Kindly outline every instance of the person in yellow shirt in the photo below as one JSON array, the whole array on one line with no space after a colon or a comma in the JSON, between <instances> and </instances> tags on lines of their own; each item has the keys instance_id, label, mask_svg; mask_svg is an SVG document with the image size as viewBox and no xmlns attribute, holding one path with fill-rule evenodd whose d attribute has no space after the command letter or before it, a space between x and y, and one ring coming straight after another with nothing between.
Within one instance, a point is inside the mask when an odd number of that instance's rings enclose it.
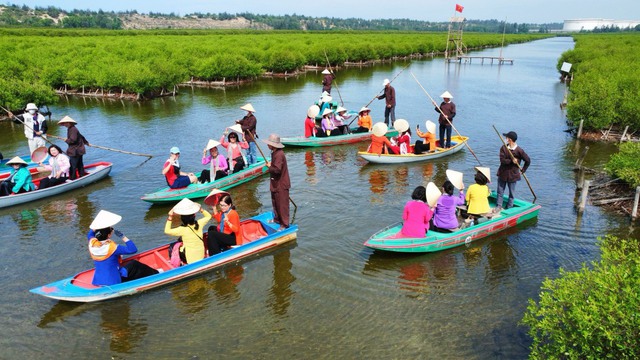
<instances>
[{"instance_id":1,"label":"person in yellow shirt","mask_svg":"<svg viewBox=\"0 0 640 360\"><path fill-rule=\"evenodd\" d=\"M490 182L490 169L486 167L476 167L475 184L472 184L468 189L466 194L467 208L467 213L470 219L476 219L483 216L491 211L488 199L491 193L489 188L486 184Z\"/></svg>"},{"instance_id":2,"label":"person in yellow shirt","mask_svg":"<svg viewBox=\"0 0 640 360\"><path fill-rule=\"evenodd\" d=\"M185 259L187 264L192 263L205 257L205 248L203 240L203 232L204 226L211 220L211 214L189 199L183 199L170 210L164 229L165 234L172 236L181 236L183 244L180 249L181 257ZM172 217L180 214L181 221L181 225L172 229ZM203 217L196 221L196 212L202 213Z\"/></svg>"}]
</instances>

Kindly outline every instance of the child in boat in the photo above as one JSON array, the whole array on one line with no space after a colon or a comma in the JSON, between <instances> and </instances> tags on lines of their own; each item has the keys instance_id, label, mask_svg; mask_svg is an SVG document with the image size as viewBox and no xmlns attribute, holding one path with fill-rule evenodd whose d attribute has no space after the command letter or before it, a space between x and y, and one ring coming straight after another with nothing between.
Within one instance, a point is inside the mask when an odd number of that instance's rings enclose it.
<instances>
[{"instance_id":1,"label":"child in boat","mask_svg":"<svg viewBox=\"0 0 640 360\"><path fill-rule=\"evenodd\" d=\"M469 188L466 195L467 207L467 213L470 219L474 220L480 218L491 211L488 199L491 193L489 188L486 184L490 182L490 169L486 167L476 167L475 184L472 184Z\"/></svg>"},{"instance_id":2,"label":"child in boat","mask_svg":"<svg viewBox=\"0 0 640 360\"><path fill-rule=\"evenodd\" d=\"M210 164L209 169L202 170L199 180L200 183L205 183L222 178L228 175L228 169L229 167L226 158L218 153L217 146L221 144L214 140L210 139L206 147L203 151L202 164L205 165ZM208 151L210 155L206 155Z\"/></svg>"},{"instance_id":3,"label":"child in boat","mask_svg":"<svg viewBox=\"0 0 640 360\"><path fill-rule=\"evenodd\" d=\"M372 120L370 115L370 109L365 107L362 107L359 112L358 119L358 128L354 131L355 133L370 132L372 131Z\"/></svg>"},{"instance_id":4,"label":"child in boat","mask_svg":"<svg viewBox=\"0 0 640 360\"><path fill-rule=\"evenodd\" d=\"M30 191L35 190L35 186L32 180L32 177L25 161L18 156L16 156L5 163L13 168L8 178L0 183L0 196L13 195Z\"/></svg>"},{"instance_id":5,"label":"child in boat","mask_svg":"<svg viewBox=\"0 0 640 360\"><path fill-rule=\"evenodd\" d=\"M167 220L165 226L164 233L171 236L181 236L183 244L180 249L181 257L185 259L187 264L193 263L193 262L204 258L205 252L202 228L208 223L211 218L211 214L202 208L199 204L195 203L188 198L184 198L169 211ZM180 215L181 225L172 229L172 220L175 214ZM203 217L196 221L196 212L202 213Z\"/></svg>"},{"instance_id":6,"label":"child in boat","mask_svg":"<svg viewBox=\"0 0 640 360\"><path fill-rule=\"evenodd\" d=\"M371 138L371 143L369 147L368 152L380 155L381 154L399 154L399 148L391 143L385 135L388 129L386 124L379 122L373 126Z\"/></svg>"},{"instance_id":7,"label":"child in boat","mask_svg":"<svg viewBox=\"0 0 640 360\"><path fill-rule=\"evenodd\" d=\"M238 141L238 134L235 132L229 132L227 128L222 136L219 141L224 148L227 149L227 157L230 170L234 173L241 171L245 167L245 163L244 158L242 153L242 149L248 149L249 145L244 139L244 134L242 141ZM225 135L227 135L227 139L225 141Z\"/></svg>"},{"instance_id":8,"label":"child in boat","mask_svg":"<svg viewBox=\"0 0 640 360\"><path fill-rule=\"evenodd\" d=\"M242 245L243 237L242 229L239 216L233 205L230 195L224 195L218 204L220 207L220 212L215 205L213 208L213 215L215 219L220 224L217 226L210 226L208 229L208 246L209 256L217 254L223 250L235 245Z\"/></svg>"},{"instance_id":9,"label":"child in boat","mask_svg":"<svg viewBox=\"0 0 640 360\"><path fill-rule=\"evenodd\" d=\"M456 207L465 203L464 189L460 189L458 195L454 197L454 185L448 180L446 180L443 185L443 195L439 197L435 209L433 219L433 229L442 232L454 232L459 226L459 225L456 213Z\"/></svg>"},{"instance_id":10,"label":"child in boat","mask_svg":"<svg viewBox=\"0 0 640 360\"><path fill-rule=\"evenodd\" d=\"M435 123L427 119L426 124L427 132L424 133L419 130L419 125L416 125L416 132L418 137L424 139L424 141L420 140L416 140L414 147L414 154L421 154L425 152L435 152L436 148L436 139L435 135L436 127Z\"/></svg>"},{"instance_id":11,"label":"child in boat","mask_svg":"<svg viewBox=\"0 0 640 360\"><path fill-rule=\"evenodd\" d=\"M104 210L101 210L91 224L90 229L87 236L89 241L89 251L91 256L94 261L95 268L92 285L112 285L141 278L158 273L158 271L136 260L129 260L121 267L120 265L121 255L126 254L133 254L137 252L137 246L120 231L113 228L121 219L121 216ZM117 245L111 238L114 233L123 240L124 245Z\"/></svg>"},{"instance_id":12,"label":"child in boat","mask_svg":"<svg viewBox=\"0 0 640 360\"><path fill-rule=\"evenodd\" d=\"M430 221L433 215L434 214L426 202L426 188L423 186L417 186L412 193L412 200L406 203L403 213L403 225L401 231L402 236L414 238L425 238L429 228Z\"/></svg>"}]
</instances>

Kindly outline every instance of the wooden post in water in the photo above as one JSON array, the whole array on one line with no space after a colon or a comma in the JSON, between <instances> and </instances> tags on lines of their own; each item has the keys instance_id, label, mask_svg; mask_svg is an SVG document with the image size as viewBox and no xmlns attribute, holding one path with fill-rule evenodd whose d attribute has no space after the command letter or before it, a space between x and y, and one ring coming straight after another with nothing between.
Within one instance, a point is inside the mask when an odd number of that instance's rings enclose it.
<instances>
[{"instance_id":1,"label":"wooden post in water","mask_svg":"<svg viewBox=\"0 0 640 360\"><path fill-rule=\"evenodd\" d=\"M585 157L589 149L589 146L585 146L582 153L578 159L577 159L575 164L575 168L582 168L582 164Z\"/></svg>"},{"instance_id":2,"label":"wooden post in water","mask_svg":"<svg viewBox=\"0 0 640 360\"><path fill-rule=\"evenodd\" d=\"M629 126L626 126L622 135L620 139L620 142L621 144L624 140L628 130Z\"/></svg>"},{"instance_id":3,"label":"wooden post in water","mask_svg":"<svg viewBox=\"0 0 640 360\"><path fill-rule=\"evenodd\" d=\"M591 180L585 180L584 183L580 197L579 208L579 212L583 212L586 205L587 198L590 185L591 185Z\"/></svg>"},{"instance_id":4,"label":"wooden post in water","mask_svg":"<svg viewBox=\"0 0 640 360\"><path fill-rule=\"evenodd\" d=\"M584 167L580 166L579 169L577 185L577 189L580 190L583 188L585 177L585 172Z\"/></svg>"},{"instance_id":5,"label":"wooden post in water","mask_svg":"<svg viewBox=\"0 0 640 360\"><path fill-rule=\"evenodd\" d=\"M637 218L638 206L640 199L640 187L639 185L636 189L635 197L634 199L634 203L632 211L632 219L636 220L635 219Z\"/></svg>"},{"instance_id":6,"label":"wooden post in water","mask_svg":"<svg viewBox=\"0 0 640 360\"><path fill-rule=\"evenodd\" d=\"M580 139L582 134L583 124L584 120L582 119L581 118L580 122L577 135L577 138Z\"/></svg>"}]
</instances>

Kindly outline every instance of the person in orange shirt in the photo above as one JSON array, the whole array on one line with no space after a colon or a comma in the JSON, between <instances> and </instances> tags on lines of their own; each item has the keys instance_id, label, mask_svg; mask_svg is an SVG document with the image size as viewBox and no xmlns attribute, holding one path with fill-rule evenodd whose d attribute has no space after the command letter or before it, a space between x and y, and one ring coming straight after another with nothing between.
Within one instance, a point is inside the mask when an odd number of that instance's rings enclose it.
<instances>
[{"instance_id":1,"label":"person in orange shirt","mask_svg":"<svg viewBox=\"0 0 640 360\"><path fill-rule=\"evenodd\" d=\"M390 154L398 154L399 150L398 146L392 145L385 135L388 129L387 125L381 122L378 122L373 126L371 139L373 139L369 147L368 152L380 155L381 153Z\"/></svg>"},{"instance_id":2,"label":"person in orange shirt","mask_svg":"<svg viewBox=\"0 0 640 360\"><path fill-rule=\"evenodd\" d=\"M372 131L372 120L370 114L370 109L365 107L364 107L360 109L358 117L358 125L359 127L353 132L357 133L368 132Z\"/></svg>"},{"instance_id":3,"label":"person in orange shirt","mask_svg":"<svg viewBox=\"0 0 640 360\"><path fill-rule=\"evenodd\" d=\"M242 245L243 239L242 229L239 216L233 205L230 195L226 195L221 198L219 204L220 212L216 206L213 207L213 217L218 222L218 226L210 226L208 230L208 236L207 243L209 256L217 254L223 250L235 245Z\"/></svg>"},{"instance_id":4,"label":"person in orange shirt","mask_svg":"<svg viewBox=\"0 0 640 360\"><path fill-rule=\"evenodd\" d=\"M416 125L416 132L419 138L424 138L424 142L421 140L417 140L414 146L414 154L421 154L425 152L435 152L436 148L436 140L435 133L436 125L431 120L427 120L426 124L427 130L426 134L419 130L419 125Z\"/></svg>"}]
</instances>

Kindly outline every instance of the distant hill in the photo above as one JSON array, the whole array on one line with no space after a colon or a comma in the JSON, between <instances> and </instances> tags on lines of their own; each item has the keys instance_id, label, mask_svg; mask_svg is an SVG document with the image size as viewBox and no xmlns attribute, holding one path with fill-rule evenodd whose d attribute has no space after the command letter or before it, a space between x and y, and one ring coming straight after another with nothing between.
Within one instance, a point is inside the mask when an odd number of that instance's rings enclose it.
<instances>
[{"instance_id":1,"label":"distant hill","mask_svg":"<svg viewBox=\"0 0 640 360\"><path fill-rule=\"evenodd\" d=\"M0 26L23 27L91 28L118 29L219 29L304 30L308 31L319 30L388 30L411 31L446 31L449 23L421 21L408 19L379 19L369 20L354 18L343 19L339 18L317 18L293 14L281 16L245 13L235 14L221 13L217 14L199 13L183 15L154 13L142 14L136 11L114 12L79 10L66 11L53 6L30 8L25 5L0 5ZM466 20L464 31L510 33L545 32L562 29L563 23L538 24L506 23L494 19L492 20Z\"/></svg>"}]
</instances>

